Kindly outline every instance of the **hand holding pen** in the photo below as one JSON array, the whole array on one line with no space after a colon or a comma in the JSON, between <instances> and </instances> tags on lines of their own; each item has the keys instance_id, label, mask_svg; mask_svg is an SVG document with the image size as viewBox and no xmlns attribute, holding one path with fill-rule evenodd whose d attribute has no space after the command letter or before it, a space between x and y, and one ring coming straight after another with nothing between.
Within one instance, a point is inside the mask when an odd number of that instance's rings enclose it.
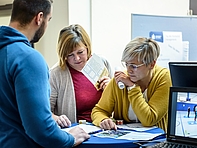
<instances>
[{"instance_id":1,"label":"hand holding pen","mask_svg":"<svg viewBox=\"0 0 197 148\"><path fill-rule=\"evenodd\" d=\"M106 86L107 86L111 79L109 77L105 76L104 76L98 80L97 83L98 83L97 88L99 89L103 89L104 90Z\"/></svg>"}]
</instances>

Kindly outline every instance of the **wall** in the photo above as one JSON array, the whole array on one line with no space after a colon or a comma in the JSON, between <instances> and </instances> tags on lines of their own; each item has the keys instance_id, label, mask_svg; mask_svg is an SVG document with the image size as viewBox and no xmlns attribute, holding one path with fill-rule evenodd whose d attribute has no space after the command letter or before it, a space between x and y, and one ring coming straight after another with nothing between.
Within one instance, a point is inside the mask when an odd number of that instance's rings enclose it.
<instances>
[{"instance_id":1,"label":"wall","mask_svg":"<svg viewBox=\"0 0 197 148\"><path fill-rule=\"evenodd\" d=\"M69 24L68 21L69 16L68 9L68 0L57 0L53 2L53 11L52 18L48 25L47 29L44 35L40 40L39 42L35 44L35 48L40 51L46 60L48 64L49 68L50 67L55 64L58 60L56 49L59 32L63 27L68 25Z\"/></svg>"},{"instance_id":2,"label":"wall","mask_svg":"<svg viewBox=\"0 0 197 148\"><path fill-rule=\"evenodd\" d=\"M63 27L68 25L69 24L68 19L69 21L69 17L68 0L58 0L53 2L53 13L52 18L43 37L41 38L39 42L35 44L35 48L39 51L40 51L42 55L43 55L49 66L50 67L58 61L56 49L58 36L59 32ZM0 25L9 25L10 15L11 10L8 10L4 11L0 11Z\"/></svg>"},{"instance_id":3,"label":"wall","mask_svg":"<svg viewBox=\"0 0 197 148\"><path fill-rule=\"evenodd\" d=\"M1 16L0 19L0 25L8 25L9 24L10 16Z\"/></svg>"},{"instance_id":4,"label":"wall","mask_svg":"<svg viewBox=\"0 0 197 148\"><path fill-rule=\"evenodd\" d=\"M39 42L35 45L36 49L38 49L44 56L49 66L50 67L54 65L58 60L56 46L57 48L57 42L59 33L61 29L70 24L78 23L84 27L90 36L91 25L90 27L90 0L58 0L53 2L53 15L46 32Z\"/></svg>"},{"instance_id":5,"label":"wall","mask_svg":"<svg viewBox=\"0 0 197 148\"><path fill-rule=\"evenodd\" d=\"M189 8L189 0L151 0L147 1L141 0L55 0L53 5L54 7L53 13L53 17L49 25L45 34L41 40L35 46L44 56L50 68L58 60L56 52L57 39L59 31L65 26L69 24L78 23L82 25L86 30L90 36L92 40L93 52L102 55L108 59L112 66L112 68L120 64L121 55L124 48L131 38L131 13L147 14L160 15L168 15L175 16L179 15L183 16L187 15L187 12ZM2 23L2 17L0 17L0 26ZM4 20L5 24L7 24L8 20Z\"/></svg>"},{"instance_id":6,"label":"wall","mask_svg":"<svg viewBox=\"0 0 197 148\"><path fill-rule=\"evenodd\" d=\"M121 58L122 52L127 44L131 39L131 13L141 14L164 15L168 15L172 16L183 15L183 16L187 15L187 11L189 8L189 0L151 0L147 1L141 0L123 0L125 1L119 0L92 0L92 38L93 48L95 52L101 54L107 58L110 62L113 68L118 65L121 65ZM170 25L170 23L169 23L165 25Z\"/></svg>"}]
</instances>

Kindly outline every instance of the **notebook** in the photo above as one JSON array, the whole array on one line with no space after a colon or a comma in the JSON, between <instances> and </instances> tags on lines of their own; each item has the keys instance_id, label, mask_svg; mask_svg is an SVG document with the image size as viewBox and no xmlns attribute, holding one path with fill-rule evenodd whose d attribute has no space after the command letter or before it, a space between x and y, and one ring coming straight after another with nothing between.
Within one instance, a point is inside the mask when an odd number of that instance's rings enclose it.
<instances>
[{"instance_id":1,"label":"notebook","mask_svg":"<svg viewBox=\"0 0 197 148\"><path fill-rule=\"evenodd\" d=\"M166 141L149 147L153 148L162 147L171 147L169 146L161 145L164 144L174 143L177 144L183 144L187 146L191 145L189 146L197 147L197 112L196 114L194 110L195 110L197 111L197 88L193 87L171 87L170 90L169 101L168 122L167 137Z\"/></svg>"}]
</instances>

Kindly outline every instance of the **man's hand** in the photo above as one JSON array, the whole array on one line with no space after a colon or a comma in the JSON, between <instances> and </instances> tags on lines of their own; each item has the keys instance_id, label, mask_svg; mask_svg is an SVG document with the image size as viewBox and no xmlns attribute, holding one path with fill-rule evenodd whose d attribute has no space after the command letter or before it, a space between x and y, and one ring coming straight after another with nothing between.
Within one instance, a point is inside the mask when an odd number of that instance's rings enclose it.
<instances>
[{"instance_id":1,"label":"man's hand","mask_svg":"<svg viewBox=\"0 0 197 148\"><path fill-rule=\"evenodd\" d=\"M75 142L73 146L76 146L80 144L85 140L90 138L90 135L83 130L83 129L79 127L75 127L73 128L67 132L69 133L75 138Z\"/></svg>"},{"instance_id":2,"label":"man's hand","mask_svg":"<svg viewBox=\"0 0 197 148\"><path fill-rule=\"evenodd\" d=\"M61 116L56 116L56 121L58 125L62 128L66 127L70 127L71 126L71 122L66 115L59 115Z\"/></svg>"}]
</instances>

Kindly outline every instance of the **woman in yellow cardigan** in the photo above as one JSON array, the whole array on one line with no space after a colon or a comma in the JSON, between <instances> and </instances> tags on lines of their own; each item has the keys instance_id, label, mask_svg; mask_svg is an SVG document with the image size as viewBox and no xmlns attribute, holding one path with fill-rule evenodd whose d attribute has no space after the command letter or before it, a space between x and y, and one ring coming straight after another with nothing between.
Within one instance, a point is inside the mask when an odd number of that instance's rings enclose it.
<instances>
[{"instance_id":1,"label":"woman in yellow cardigan","mask_svg":"<svg viewBox=\"0 0 197 148\"><path fill-rule=\"evenodd\" d=\"M127 69L126 73L119 71L120 72L115 72L114 77L105 89L100 100L93 109L91 116L94 124L104 129L117 129L116 125L113 121L111 117L112 117L116 120L121 120L125 123L141 122L142 126L153 126L155 125L161 128L166 132L167 130L168 111L169 89L171 86L171 80L169 71L167 68L163 68L157 65L156 61L160 53L160 49L157 43L153 39L149 39L141 37L137 37L129 42L123 52L121 61L124 62ZM123 90L118 87L118 82L124 83L125 87Z\"/></svg>"}]
</instances>

